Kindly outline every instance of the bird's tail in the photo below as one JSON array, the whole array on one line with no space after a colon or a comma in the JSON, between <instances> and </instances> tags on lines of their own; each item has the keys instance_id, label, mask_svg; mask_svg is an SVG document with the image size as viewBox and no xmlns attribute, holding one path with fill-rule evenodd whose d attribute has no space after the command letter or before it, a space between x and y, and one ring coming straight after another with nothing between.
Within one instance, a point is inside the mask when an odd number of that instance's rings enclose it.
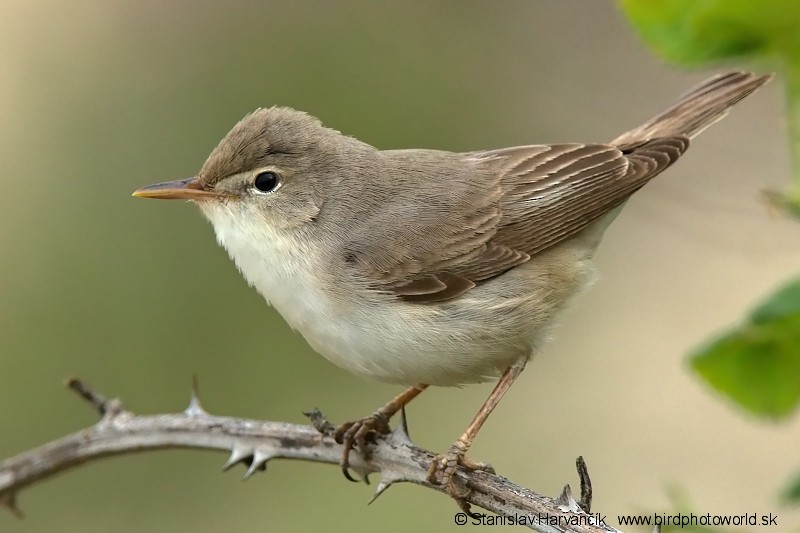
<instances>
[{"instance_id":1,"label":"bird's tail","mask_svg":"<svg viewBox=\"0 0 800 533\"><path fill-rule=\"evenodd\" d=\"M675 136L685 136L691 138L697 135L709 126L724 117L730 108L771 79L773 75L757 75L752 73L733 71L715 76L706 80L686 93L666 110L652 118L637 128L623 134L611 142L618 146L638 144L651 139Z\"/></svg>"}]
</instances>

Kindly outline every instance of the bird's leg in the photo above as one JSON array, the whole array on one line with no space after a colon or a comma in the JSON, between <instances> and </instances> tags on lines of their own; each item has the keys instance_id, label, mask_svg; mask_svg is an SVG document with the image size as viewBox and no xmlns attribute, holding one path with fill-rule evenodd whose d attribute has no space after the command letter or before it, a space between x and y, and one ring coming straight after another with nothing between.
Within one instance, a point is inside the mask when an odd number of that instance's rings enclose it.
<instances>
[{"instance_id":1,"label":"bird's leg","mask_svg":"<svg viewBox=\"0 0 800 533\"><path fill-rule=\"evenodd\" d=\"M344 476L351 481L358 481L349 474L349 453L356 445L361 455L366 455L366 444L369 437L375 434L386 434L390 432L389 419L429 386L425 384L420 384L409 388L367 417L353 422L347 422L338 427L333 435L336 442L343 445L342 457L340 463Z\"/></svg>"},{"instance_id":2,"label":"bird's leg","mask_svg":"<svg viewBox=\"0 0 800 533\"><path fill-rule=\"evenodd\" d=\"M523 358L505 370L489 396L464 432L445 454L439 456L432 461L428 474L428 481L437 484L444 486L448 494L455 499L464 512L471 515L468 504L464 501L469 492L466 487L460 486L455 482L454 475L457 467L461 466L470 470L485 470L493 473L491 466L487 464L474 462L466 458L465 455L483 424L513 383L523 370L528 358Z\"/></svg>"}]
</instances>

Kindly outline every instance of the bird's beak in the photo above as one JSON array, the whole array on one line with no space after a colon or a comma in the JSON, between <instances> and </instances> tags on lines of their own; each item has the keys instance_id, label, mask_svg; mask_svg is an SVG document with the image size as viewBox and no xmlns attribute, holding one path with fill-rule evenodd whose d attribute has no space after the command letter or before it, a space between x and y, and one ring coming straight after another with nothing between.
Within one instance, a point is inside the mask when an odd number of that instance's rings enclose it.
<instances>
[{"instance_id":1,"label":"bird's beak","mask_svg":"<svg viewBox=\"0 0 800 533\"><path fill-rule=\"evenodd\" d=\"M136 190L131 194L135 197L158 199L172 199L191 200L198 201L222 198L224 195L214 191L204 189L198 179L193 177L187 179L164 182L146 186Z\"/></svg>"}]
</instances>

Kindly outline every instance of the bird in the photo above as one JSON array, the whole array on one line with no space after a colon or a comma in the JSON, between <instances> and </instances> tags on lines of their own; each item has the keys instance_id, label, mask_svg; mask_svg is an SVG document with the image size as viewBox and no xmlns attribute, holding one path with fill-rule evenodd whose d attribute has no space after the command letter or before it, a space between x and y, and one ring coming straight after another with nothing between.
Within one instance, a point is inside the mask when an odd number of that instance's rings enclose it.
<instances>
[{"instance_id":1,"label":"bird","mask_svg":"<svg viewBox=\"0 0 800 533\"><path fill-rule=\"evenodd\" d=\"M287 107L260 108L241 119L211 153L195 177L145 186L132 193L139 198L191 200L212 224L218 243L225 248L242 275L316 351L337 365L356 374L408 388L368 416L339 426L334 437L342 446L341 468L348 478L350 452L366 454L374 437L390 432L389 419L430 386L457 386L497 379L493 391L460 437L431 463L428 475L465 508L464 492L454 478L455 468L490 469L465 455L483 424L531 359L542 351L559 314L596 279L593 256L606 230L630 196L671 165L688 149L691 139L725 115L731 107L769 81L772 76L735 71L715 75L688 91L666 110L609 142L537 144L457 153L430 149L383 150L324 126L316 117Z\"/></svg>"}]
</instances>

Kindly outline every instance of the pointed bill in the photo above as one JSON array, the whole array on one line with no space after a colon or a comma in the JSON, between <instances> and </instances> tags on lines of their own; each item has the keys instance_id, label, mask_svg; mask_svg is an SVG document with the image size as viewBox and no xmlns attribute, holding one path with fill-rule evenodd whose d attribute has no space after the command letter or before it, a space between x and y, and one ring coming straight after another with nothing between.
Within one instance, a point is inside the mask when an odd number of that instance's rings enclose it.
<instances>
[{"instance_id":1,"label":"pointed bill","mask_svg":"<svg viewBox=\"0 0 800 533\"><path fill-rule=\"evenodd\" d=\"M226 195L210 190L203 189L197 178L192 177L187 179L164 182L146 186L136 190L131 194L135 197L158 199L173 199L198 201L223 198Z\"/></svg>"}]
</instances>

